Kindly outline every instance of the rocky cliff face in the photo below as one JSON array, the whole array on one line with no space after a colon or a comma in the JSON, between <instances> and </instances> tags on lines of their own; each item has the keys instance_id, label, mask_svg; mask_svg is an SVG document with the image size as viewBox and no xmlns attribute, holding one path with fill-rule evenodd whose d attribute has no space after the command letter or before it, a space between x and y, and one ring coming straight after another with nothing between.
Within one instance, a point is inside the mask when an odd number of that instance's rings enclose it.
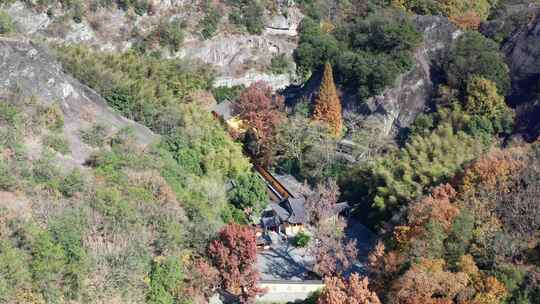
<instances>
[{"instance_id":1,"label":"rocky cliff face","mask_svg":"<svg viewBox=\"0 0 540 304\"><path fill-rule=\"evenodd\" d=\"M151 32L162 19L179 18L186 23L186 38L182 48L178 53L166 54L171 57L179 57L208 63L215 67L217 73L216 86L248 85L259 80L268 81L274 88L281 88L291 83L294 78L295 66L291 65L288 73L278 75L272 74L269 69L271 58L279 54L284 54L292 62L291 55L296 46L297 28L303 17L298 8L282 1L278 1L279 12L271 16L268 12L265 17L265 31L260 35L250 35L228 30L226 9L221 21L221 28L216 36L208 40L202 40L198 32L200 28L198 24L203 15L195 1L173 0L161 0L155 2L154 14L139 16L135 14L130 14L118 9L100 9L87 15L79 24L69 18L60 22L62 12L61 8L55 8L56 17L51 17L44 11L37 11L28 7L21 1L17 1L6 8L20 32L26 35L64 43L82 43L99 50L118 51L127 50L134 41L132 34L135 29L143 34Z\"/></svg>"},{"instance_id":2,"label":"rocky cliff face","mask_svg":"<svg viewBox=\"0 0 540 304\"><path fill-rule=\"evenodd\" d=\"M522 9L520 13L530 16L529 22L523 26L515 30L502 45L502 49L506 56L510 70L512 82L512 88L511 97L515 99L524 101L536 98L537 89L540 78L540 6L530 6Z\"/></svg>"},{"instance_id":3,"label":"rocky cliff face","mask_svg":"<svg viewBox=\"0 0 540 304\"><path fill-rule=\"evenodd\" d=\"M298 8L286 6L284 13L268 17L264 32L260 35L234 34L221 33L209 40L203 41L193 39L186 41L179 55L184 58L200 60L215 67L218 75L215 82L215 86L221 86L248 85L257 81L266 81L276 89L284 88L294 80L295 74L295 67L291 63L288 73L276 75L271 73L268 68L273 57L283 54L292 62L292 54L297 45L297 29L303 17Z\"/></svg>"},{"instance_id":4,"label":"rocky cliff face","mask_svg":"<svg viewBox=\"0 0 540 304\"><path fill-rule=\"evenodd\" d=\"M125 127L131 127L135 132L136 138L140 144L145 145L157 140L157 136L145 127L123 117L117 114L107 106L105 100L92 90L63 72L61 65L48 55L44 49L27 41L4 38L0 38L0 91L6 91L17 87L24 95L33 97L39 105L48 106L56 104L62 113L64 122L63 134L69 143L71 155L65 156L63 160L74 165L82 164L94 149L81 141L81 131L99 122L108 127L111 134ZM39 150L40 144L40 138L25 138L35 142L34 146Z\"/></svg>"},{"instance_id":5,"label":"rocky cliff face","mask_svg":"<svg viewBox=\"0 0 540 304\"><path fill-rule=\"evenodd\" d=\"M536 5L521 8L520 14L528 17L528 22L524 25L514 30L502 45L502 51L505 53L510 72L512 87L508 100L515 108L518 116L516 130L519 133L526 139L532 141L536 140L540 135L540 103L539 99L540 87L540 6Z\"/></svg>"},{"instance_id":6,"label":"rocky cliff face","mask_svg":"<svg viewBox=\"0 0 540 304\"><path fill-rule=\"evenodd\" d=\"M292 81L294 73L294 67L292 66L289 74L274 75L267 69L270 66L271 58L280 54L285 54L291 60L293 50L296 48L296 38L285 35L276 35L266 33L260 36L250 35L221 35L210 40L204 41L195 40L186 43L182 50L182 57L192 59L196 59L212 65L216 70L218 75L215 82L215 86L248 85L256 81L261 80L268 82L276 89L285 87Z\"/></svg>"},{"instance_id":7,"label":"rocky cliff face","mask_svg":"<svg viewBox=\"0 0 540 304\"><path fill-rule=\"evenodd\" d=\"M435 63L441 59L445 52L461 34L459 29L445 18L430 16L416 16L414 20L418 30L423 33L424 41L421 47L417 49L414 55L416 61L412 70L398 78L395 86L387 89L379 96L373 97L366 101L368 119L379 123L382 135L388 135L395 134L399 129L410 126L418 114L424 111L436 87L438 80Z\"/></svg>"}]
</instances>

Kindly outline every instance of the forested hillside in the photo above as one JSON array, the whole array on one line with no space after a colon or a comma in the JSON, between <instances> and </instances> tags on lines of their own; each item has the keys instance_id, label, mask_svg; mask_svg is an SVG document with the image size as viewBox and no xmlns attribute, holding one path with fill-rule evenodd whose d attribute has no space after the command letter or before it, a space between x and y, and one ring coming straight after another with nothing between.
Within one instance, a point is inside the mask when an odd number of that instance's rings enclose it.
<instances>
[{"instance_id":1,"label":"forested hillside","mask_svg":"<svg viewBox=\"0 0 540 304\"><path fill-rule=\"evenodd\" d=\"M321 280L325 287L296 303L339 304L540 304L540 37L540 4L533 0L253 0L193 1L0 0L0 303L146 303L159 304L216 303L253 303L268 291L259 286L268 277L260 265L270 263L282 282L290 279L288 265L261 259L261 252L284 242L287 254L298 250L309 265L301 269L303 279ZM262 171L297 181L298 189L283 199ZM351 235L364 224L377 236L373 246ZM274 211L290 213L286 224L264 221Z\"/></svg>"}]
</instances>

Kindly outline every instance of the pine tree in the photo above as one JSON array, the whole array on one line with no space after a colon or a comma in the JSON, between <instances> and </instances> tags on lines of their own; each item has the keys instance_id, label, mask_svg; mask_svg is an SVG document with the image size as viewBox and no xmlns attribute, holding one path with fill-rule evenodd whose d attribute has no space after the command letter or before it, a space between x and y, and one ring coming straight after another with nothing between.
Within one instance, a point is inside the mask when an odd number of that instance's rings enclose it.
<instances>
[{"instance_id":1,"label":"pine tree","mask_svg":"<svg viewBox=\"0 0 540 304\"><path fill-rule=\"evenodd\" d=\"M329 126L333 134L338 135L341 133L342 125L342 112L341 103L338 96L333 77L332 66L328 63L325 64L324 72L319 91L319 93L315 101L315 104L313 116L314 119L326 122Z\"/></svg>"}]
</instances>

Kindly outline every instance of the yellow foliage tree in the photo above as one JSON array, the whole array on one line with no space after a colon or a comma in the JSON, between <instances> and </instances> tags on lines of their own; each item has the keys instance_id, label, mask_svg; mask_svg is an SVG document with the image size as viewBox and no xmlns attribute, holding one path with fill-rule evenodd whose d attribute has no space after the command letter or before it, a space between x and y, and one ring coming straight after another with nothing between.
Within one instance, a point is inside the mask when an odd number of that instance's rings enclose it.
<instances>
[{"instance_id":1,"label":"yellow foliage tree","mask_svg":"<svg viewBox=\"0 0 540 304\"><path fill-rule=\"evenodd\" d=\"M470 30L477 29L482 20L486 20L489 14L490 9L498 1L490 0L477 0L473 1L469 0L434 0L430 1L408 0L392 0L392 5L418 14L441 14L448 17L453 22L461 28Z\"/></svg>"},{"instance_id":2,"label":"yellow foliage tree","mask_svg":"<svg viewBox=\"0 0 540 304\"><path fill-rule=\"evenodd\" d=\"M342 125L342 109L340 100L338 96L333 77L332 67L329 63L325 63L324 72L318 95L315 102L313 117L316 120L322 121L328 124L333 134L337 136L341 135Z\"/></svg>"},{"instance_id":3,"label":"yellow foliage tree","mask_svg":"<svg viewBox=\"0 0 540 304\"><path fill-rule=\"evenodd\" d=\"M470 81L467 88L467 96L465 108L470 114L486 116L491 119L496 119L501 117L508 108L504 100L504 97L498 94L497 88L496 84L492 81L481 77L475 76Z\"/></svg>"}]
</instances>

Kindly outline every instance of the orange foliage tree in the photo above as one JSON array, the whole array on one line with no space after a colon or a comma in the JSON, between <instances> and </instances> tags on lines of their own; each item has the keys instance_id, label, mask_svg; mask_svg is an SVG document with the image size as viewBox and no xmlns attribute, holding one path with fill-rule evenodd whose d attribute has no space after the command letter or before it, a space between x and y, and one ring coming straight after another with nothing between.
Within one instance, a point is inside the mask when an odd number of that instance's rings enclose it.
<instances>
[{"instance_id":1,"label":"orange foliage tree","mask_svg":"<svg viewBox=\"0 0 540 304\"><path fill-rule=\"evenodd\" d=\"M478 194L479 190L490 192L503 192L508 191L508 182L514 173L520 169L523 165L520 154L523 154L518 149L510 150L501 150L495 149L488 154L480 158L465 170L462 180L462 193L473 195Z\"/></svg>"},{"instance_id":2,"label":"orange foliage tree","mask_svg":"<svg viewBox=\"0 0 540 304\"><path fill-rule=\"evenodd\" d=\"M386 250L385 246L382 242L378 242L372 252L368 256L368 268L370 275L373 290L381 294L388 291L388 287L393 280L397 277L405 262L405 258L396 251L385 252Z\"/></svg>"},{"instance_id":3,"label":"orange foliage tree","mask_svg":"<svg viewBox=\"0 0 540 304\"><path fill-rule=\"evenodd\" d=\"M470 10L461 15L454 16L450 16L449 19L462 29L469 30L477 30L482 22L482 18L474 11Z\"/></svg>"},{"instance_id":4,"label":"orange foliage tree","mask_svg":"<svg viewBox=\"0 0 540 304\"><path fill-rule=\"evenodd\" d=\"M421 258L417 264L412 265L410 269L398 280L394 282L390 296L390 303L405 303L409 304L418 303L428 304L443 303L452 303L457 294L468 286L469 280L468 275L462 272L454 273L446 270L446 264L444 260L440 259L427 259Z\"/></svg>"},{"instance_id":5,"label":"orange foliage tree","mask_svg":"<svg viewBox=\"0 0 540 304\"><path fill-rule=\"evenodd\" d=\"M337 136L341 133L342 127L342 109L340 100L336 89L331 65L327 62L324 67L324 71L318 95L315 101L313 116L314 119L322 121L328 124L333 134Z\"/></svg>"},{"instance_id":6,"label":"orange foliage tree","mask_svg":"<svg viewBox=\"0 0 540 304\"><path fill-rule=\"evenodd\" d=\"M337 277L330 277L325 280L325 287L318 299L317 304L379 304L381 303L377 295L369 289L369 282L367 278L362 278L357 274L355 273L350 276L348 280Z\"/></svg>"}]
</instances>

